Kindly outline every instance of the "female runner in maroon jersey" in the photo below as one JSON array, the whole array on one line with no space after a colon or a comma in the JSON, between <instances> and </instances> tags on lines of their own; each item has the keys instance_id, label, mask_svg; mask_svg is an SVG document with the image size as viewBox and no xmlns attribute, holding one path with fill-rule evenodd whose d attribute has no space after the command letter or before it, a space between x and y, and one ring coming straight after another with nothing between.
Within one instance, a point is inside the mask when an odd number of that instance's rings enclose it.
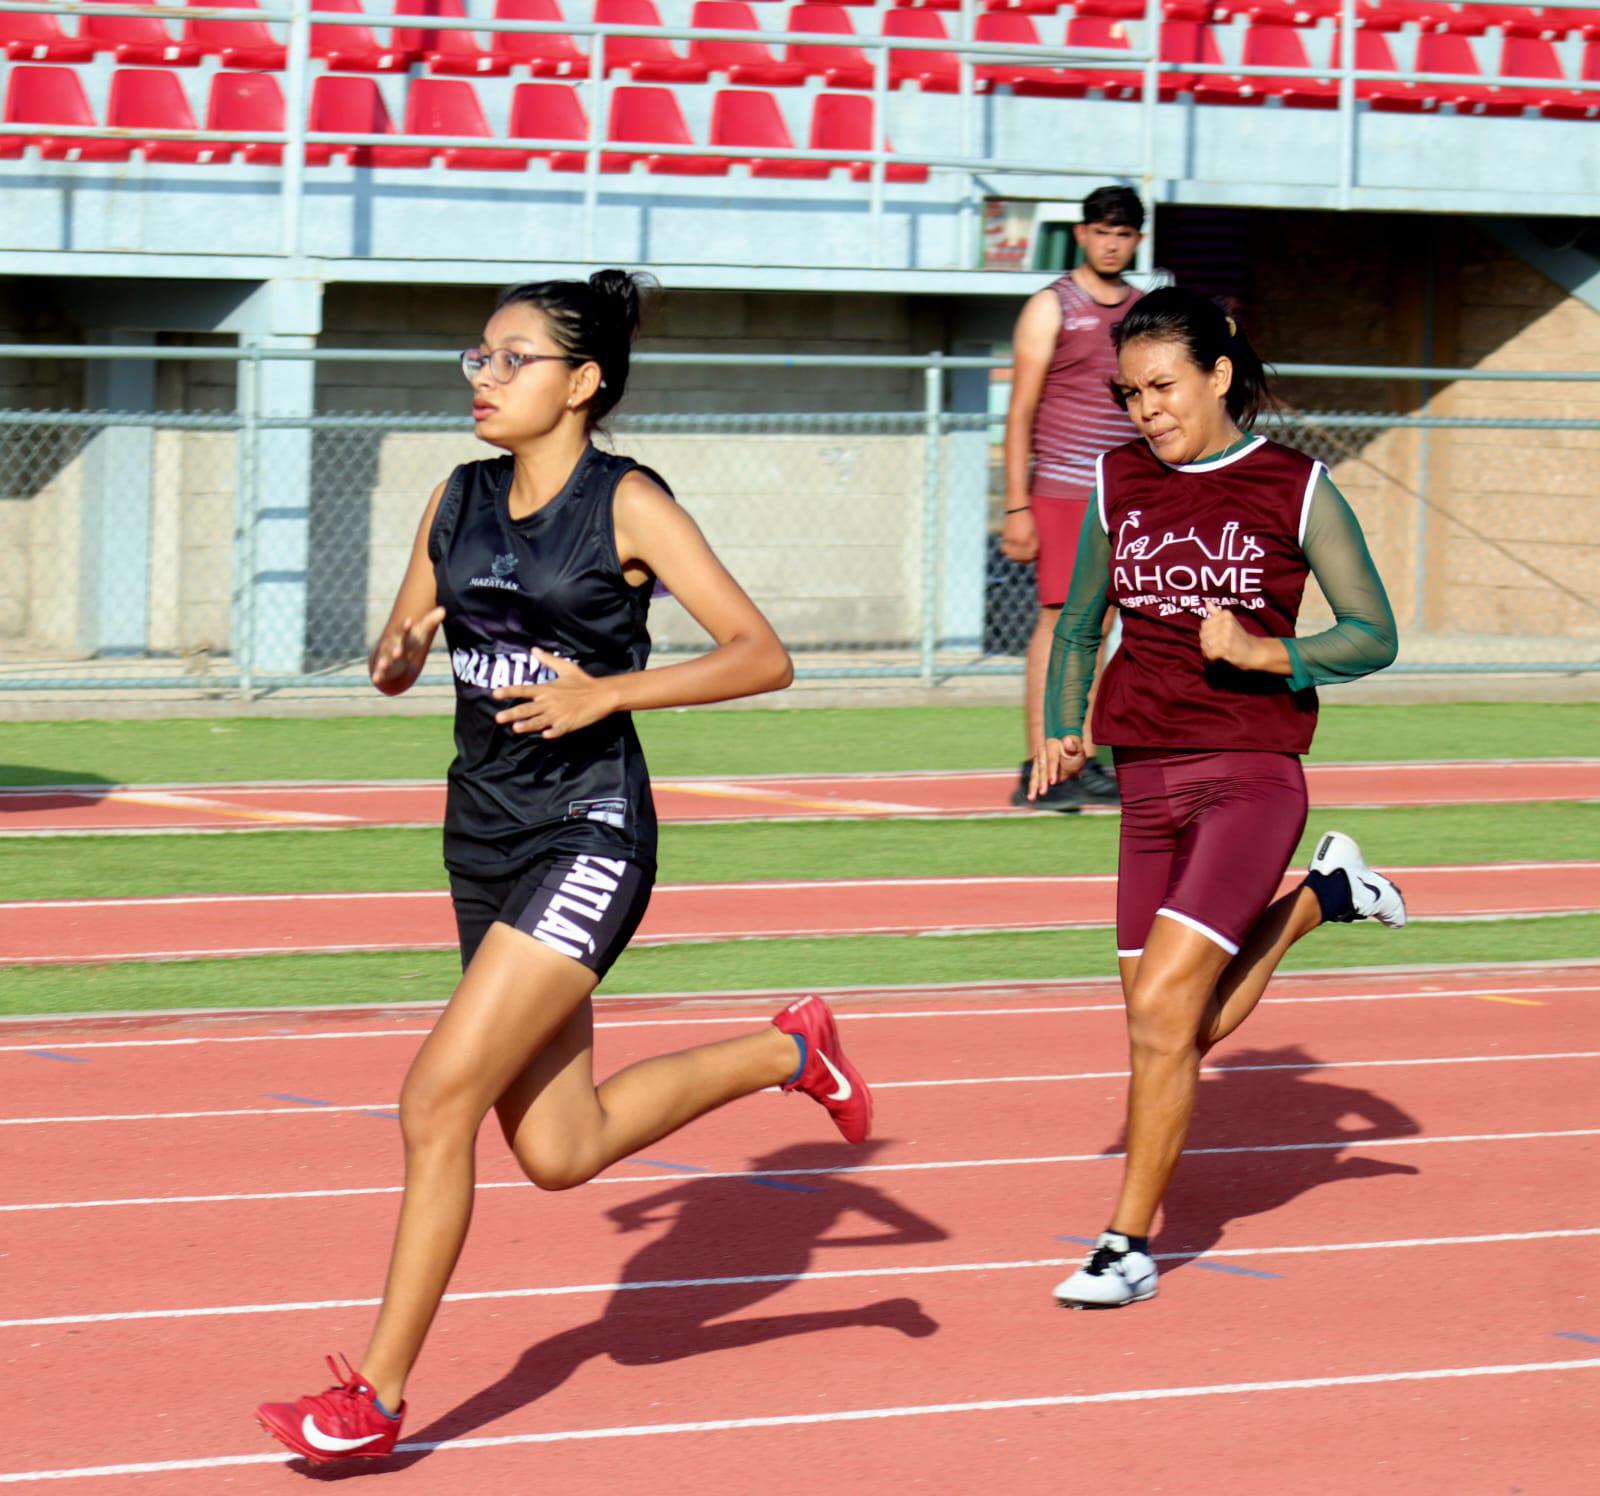
<instances>
[{"instance_id":1,"label":"female runner in maroon jersey","mask_svg":"<svg viewBox=\"0 0 1600 1496\"><path fill-rule=\"evenodd\" d=\"M1033 766L1033 795L1079 771L1084 714L1106 607L1118 607L1123 635L1098 688L1093 737L1114 748L1123 802L1117 908L1118 958L1128 1017L1131 1063L1125 1171L1115 1212L1084 1267L1055 1289L1059 1302L1081 1307L1113 1307L1153 1296L1158 1279L1147 1236L1188 1134L1202 1056L1248 1017L1288 947L1323 922L1372 917L1395 928L1404 923L1404 903L1394 883L1366 866L1353 840L1335 831L1321 838L1305 882L1273 902L1307 818L1301 759L1315 731L1318 685L1357 678L1391 664L1397 651L1394 620L1356 519L1319 461L1247 431L1267 395L1264 367L1230 317L1199 293L1170 287L1146 296L1113 331L1120 371L1112 393L1133 419L1141 438L1102 454L1068 599L1055 634L1046 693L1047 739ZM1307 574L1315 575L1337 619L1323 634L1294 637Z\"/></svg>"}]
</instances>

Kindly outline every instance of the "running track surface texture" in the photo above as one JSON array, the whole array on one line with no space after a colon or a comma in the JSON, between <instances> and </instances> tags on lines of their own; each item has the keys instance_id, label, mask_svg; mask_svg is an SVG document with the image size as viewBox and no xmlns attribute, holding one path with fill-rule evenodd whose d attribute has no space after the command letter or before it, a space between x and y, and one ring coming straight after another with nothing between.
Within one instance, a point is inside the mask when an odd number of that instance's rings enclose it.
<instances>
[{"instance_id":1,"label":"running track surface texture","mask_svg":"<svg viewBox=\"0 0 1600 1496\"><path fill-rule=\"evenodd\" d=\"M518 1178L491 1128L482 1137L474 1231L412 1385L403 1453L366 1469L395 1492L753 1493L781 1483L805 1490L1051 1493L1072 1489L1299 1496L1328 1491L1561 1496L1592 1488L1600 1453L1600 1311L1592 1291L1600 1225L1600 966L1288 978L1204 1071L1194 1130L1154 1244L1164 1273L1158 1298L1116 1313L1065 1313L1049 1295L1105 1221L1117 1183L1126 1038L1117 993L1094 983L852 994L838 1001L845 1044L877 1088L877 1134L849 1149L807 1100L764 1092L704 1118L573 1192L546 1196ZM0 1216L9 1226L0 1352L7 1375L0 1485L26 1490L255 1494L303 1489L304 1471L254 1428L253 1405L324 1385L323 1352L361 1354L382 1277L401 1173L393 1098L425 1026L415 1014L366 1012L6 1025L0 1032ZM741 1031L786 998L638 999L599 1005L600 1069Z\"/></svg>"},{"instance_id":2,"label":"running track surface texture","mask_svg":"<svg viewBox=\"0 0 1600 1496\"><path fill-rule=\"evenodd\" d=\"M0 833L19 835L381 825L438 825L444 809L444 786L433 781L316 784L119 786L87 785L0 791ZM660 780L654 786L658 814L671 822L904 817L951 817L1025 813L1009 805L1017 774L1011 770L953 773ZM1483 763L1307 764L1306 769L1312 803L1320 808L1600 799L1600 759Z\"/></svg>"},{"instance_id":3,"label":"running track surface texture","mask_svg":"<svg viewBox=\"0 0 1600 1496\"><path fill-rule=\"evenodd\" d=\"M454 949L456 937L449 895L441 891L183 896L123 899L34 900L0 903L0 962L35 965L122 960L186 959L298 952ZM920 878L659 885L633 945L740 939L944 933L1106 926L1115 921L1116 880L1114 876ZM1403 888L1412 919L1484 919L1579 913L1600 909L1600 861L1387 869Z\"/></svg>"}]
</instances>

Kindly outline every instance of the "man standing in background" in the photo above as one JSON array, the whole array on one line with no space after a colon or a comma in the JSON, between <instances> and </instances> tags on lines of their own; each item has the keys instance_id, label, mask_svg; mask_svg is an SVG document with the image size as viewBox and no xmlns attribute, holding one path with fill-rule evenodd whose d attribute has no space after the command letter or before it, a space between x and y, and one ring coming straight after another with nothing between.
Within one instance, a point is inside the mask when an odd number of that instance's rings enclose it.
<instances>
[{"instance_id":1,"label":"man standing in background","mask_svg":"<svg viewBox=\"0 0 1600 1496\"><path fill-rule=\"evenodd\" d=\"M1144 214L1138 195L1127 187L1102 187L1087 196L1074 235L1084 258L1074 269L1028 299L1014 328L1011 393L1004 438L1006 497L1001 543L1004 556L1021 563L1035 561L1039 614L1025 660L1025 715L1027 758L1012 803L1025 804L1032 758L1043 737L1043 692L1053 630L1070 585L1079 534L1095 481L1097 455L1136 436L1131 420L1112 402L1107 384L1118 372L1110 332L1141 294L1122 278L1140 243ZM1094 748L1085 732L1087 762L1081 775L1057 785L1035 802L1037 808L1067 810L1118 803L1116 780L1093 758Z\"/></svg>"}]
</instances>

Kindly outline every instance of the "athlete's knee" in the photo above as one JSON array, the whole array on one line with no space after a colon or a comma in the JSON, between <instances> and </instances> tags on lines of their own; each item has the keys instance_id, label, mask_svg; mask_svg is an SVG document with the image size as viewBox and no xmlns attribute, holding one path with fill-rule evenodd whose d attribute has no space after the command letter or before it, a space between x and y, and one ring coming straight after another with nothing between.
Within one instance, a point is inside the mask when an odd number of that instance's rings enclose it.
<instances>
[{"instance_id":1,"label":"athlete's knee","mask_svg":"<svg viewBox=\"0 0 1600 1496\"><path fill-rule=\"evenodd\" d=\"M413 1071L402 1087L399 1106L402 1137L408 1148L465 1142L470 1146L485 1113L486 1105L469 1084L438 1073Z\"/></svg>"},{"instance_id":2,"label":"athlete's knee","mask_svg":"<svg viewBox=\"0 0 1600 1496\"><path fill-rule=\"evenodd\" d=\"M568 1190L588 1182L599 1171L601 1164L587 1149L556 1145L546 1142L540 1144L518 1143L513 1146L514 1155L524 1175L540 1189L552 1192Z\"/></svg>"},{"instance_id":3,"label":"athlete's knee","mask_svg":"<svg viewBox=\"0 0 1600 1496\"><path fill-rule=\"evenodd\" d=\"M1136 981L1126 1003L1130 1046L1136 1061L1140 1058L1170 1058L1189 1054L1195 1050L1200 1024L1187 1013L1188 1004L1173 1001L1173 994L1154 985Z\"/></svg>"}]
</instances>

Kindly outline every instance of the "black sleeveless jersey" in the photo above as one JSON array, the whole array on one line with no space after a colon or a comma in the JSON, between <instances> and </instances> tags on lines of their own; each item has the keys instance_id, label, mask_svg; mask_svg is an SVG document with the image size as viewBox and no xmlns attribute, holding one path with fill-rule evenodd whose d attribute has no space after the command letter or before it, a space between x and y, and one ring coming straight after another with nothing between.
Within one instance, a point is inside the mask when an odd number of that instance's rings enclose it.
<instances>
[{"instance_id":1,"label":"black sleeveless jersey","mask_svg":"<svg viewBox=\"0 0 1600 1496\"><path fill-rule=\"evenodd\" d=\"M655 866L657 825L645 760L629 713L617 714L553 741L494 722L495 713L511 703L496 702L490 693L500 686L554 678L529 652L533 647L574 661L594 677L642 670L648 657L647 611L652 584L628 585L615 545L613 498L620 479L639 464L588 446L559 494L531 517L514 521L507 508L515 461L509 456L462 465L451 474L428 539L456 687L455 758L450 768L444 826L444 861L450 870L471 876L503 878L529 865L556 836L562 845Z\"/></svg>"}]
</instances>

